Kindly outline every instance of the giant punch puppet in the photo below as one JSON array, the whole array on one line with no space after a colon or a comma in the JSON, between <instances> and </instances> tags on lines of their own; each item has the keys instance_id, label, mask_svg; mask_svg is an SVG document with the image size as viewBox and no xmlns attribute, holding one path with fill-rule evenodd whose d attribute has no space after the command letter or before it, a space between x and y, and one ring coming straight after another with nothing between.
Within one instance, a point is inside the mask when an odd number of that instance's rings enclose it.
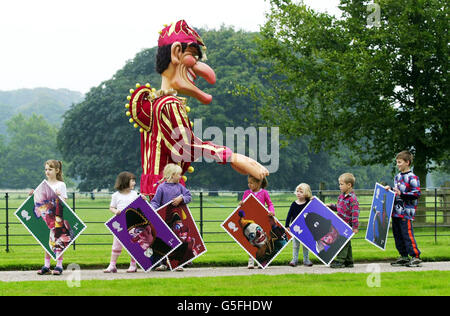
<instances>
[{"instance_id":1,"label":"giant punch puppet","mask_svg":"<svg viewBox=\"0 0 450 316\"><path fill-rule=\"evenodd\" d=\"M229 148L209 142L202 141L193 134L191 123L188 117L189 108L186 103L186 99L177 95L192 96L204 104L211 104L212 96L202 91L196 86L195 81L200 77L204 79L210 84L215 84L216 76L212 68L203 62L205 45L198 33L183 20L165 27L160 33L156 65L156 69L162 76L161 89L157 91L148 84L144 86L136 85L136 89L130 90L129 103L125 104L128 109L127 114L136 128L140 127L141 137L141 163L143 171L140 184L141 192L153 196L162 177L164 167L169 163L177 163L182 167L183 173L193 171L191 163L203 156L213 160L220 164L230 164L233 169L242 174L251 175L259 179L270 174L266 168L254 160L241 154L233 153Z\"/></svg>"}]
</instances>

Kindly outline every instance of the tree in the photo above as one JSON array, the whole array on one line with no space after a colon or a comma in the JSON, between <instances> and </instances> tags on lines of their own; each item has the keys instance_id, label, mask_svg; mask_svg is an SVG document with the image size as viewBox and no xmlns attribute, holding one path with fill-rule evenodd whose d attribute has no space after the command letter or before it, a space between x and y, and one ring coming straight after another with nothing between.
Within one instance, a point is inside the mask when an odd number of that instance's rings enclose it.
<instances>
[{"instance_id":1,"label":"tree","mask_svg":"<svg viewBox=\"0 0 450 316\"><path fill-rule=\"evenodd\" d=\"M343 11L341 19L311 10L302 3L297 4L290 0L271 0L272 6L265 25L261 27L261 36L258 40L258 54L264 63L269 63L266 77L272 88L258 93L264 100L263 117L281 128L283 134L292 136L309 135L311 139L310 146L316 150L325 149L340 151L344 143L356 153L355 157L363 164L383 163L390 164L398 151L409 149L415 154L414 172L420 177L422 186L426 187L426 176L433 162L438 165L443 163L450 150L450 135L447 130L450 123L450 114L447 96L448 88L448 3L437 0L379 0L373 10L368 7L368 1L341 0L339 8ZM372 23L374 14L380 12L380 19Z\"/></svg>"},{"instance_id":2,"label":"tree","mask_svg":"<svg viewBox=\"0 0 450 316\"><path fill-rule=\"evenodd\" d=\"M34 188L45 178L44 169L44 164L47 159L60 159L56 147L56 142L57 128L46 121L42 116L38 116L34 114L28 118L21 114L18 114L10 119L7 123L7 132L9 141L2 145L0 140L0 148L2 167L0 170L0 186L4 188L20 189L27 188Z\"/></svg>"}]
</instances>

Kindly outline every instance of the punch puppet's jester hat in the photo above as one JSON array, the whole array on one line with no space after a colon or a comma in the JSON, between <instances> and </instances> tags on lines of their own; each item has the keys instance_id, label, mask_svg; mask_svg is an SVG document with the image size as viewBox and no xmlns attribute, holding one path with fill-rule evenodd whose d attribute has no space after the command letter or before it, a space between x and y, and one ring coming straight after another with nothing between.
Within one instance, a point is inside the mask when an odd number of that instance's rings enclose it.
<instances>
[{"instance_id":1,"label":"punch puppet's jester hat","mask_svg":"<svg viewBox=\"0 0 450 316\"><path fill-rule=\"evenodd\" d=\"M128 232L129 231L134 228L146 226L150 223L143 213L140 208L135 209L133 208L128 208L125 212L127 228Z\"/></svg>"},{"instance_id":2,"label":"punch puppet's jester hat","mask_svg":"<svg viewBox=\"0 0 450 316\"><path fill-rule=\"evenodd\" d=\"M165 27L160 33L158 43L158 47L162 47L164 46L173 44L175 42L185 43L188 44L195 43L202 47L204 51L206 48L205 44L200 36L193 28L189 27L185 20L181 20L176 23L172 23L171 25Z\"/></svg>"}]
</instances>

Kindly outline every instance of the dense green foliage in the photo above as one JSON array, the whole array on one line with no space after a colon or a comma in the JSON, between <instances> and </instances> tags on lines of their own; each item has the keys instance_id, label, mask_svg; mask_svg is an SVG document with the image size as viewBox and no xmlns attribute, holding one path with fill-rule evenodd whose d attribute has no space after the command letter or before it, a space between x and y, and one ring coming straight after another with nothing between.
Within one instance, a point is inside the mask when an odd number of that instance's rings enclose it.
<instances>
[{"instance_id":1,"label":"dense green foliage","mask_svg":"<svg viewBox=\"0 0 450 316\"><path fill-rule=\"evenodd\" d=\"M21 114L18 114L7 121L7 137L10 140L6 141L6 137L0 134L0 188L17 189L30 188L34 188L45 178L44 171L44 164L47 159L60 159L56 145L57 127L47 122L42 115L38 116L35 114L28 118Z\"/></svg>"},{"instance_id":2,"label":"dense green foliage","mask_svg":"<svg viewBox=\"0 0 450 316\"><path fill-rule=\"evenodd\" d=\"M90 91L83 102L72 107L67 113L58 137L58 145L66 161L71 163L70 174L81 179L79 187L82 191L100 188L112 188L115 178L120 171L127 170L140 174L140 134L128 122L125 112L126 97L129 89L134 87L137 82L144 84L148 82L158 89L161 80L154 68L156 49L155 47L140 52L110 79ZM237 136L233 145L226 142L226 128L270 126L260 118L258 110L260 102L249 97L233 93L237 85L264 87L264 81L258 74L256 66L249 57L247 51L255 49L254 34L223 27L217 31L201 30L201 34L208 47L208 64L212 66L217 75L217 82L213 87L199 80L198 87L213 95L213 102L209 105L203 105L193 98L189 99L188 104L192 109L190 116L191 121L198 121L200 126L194 126L194 131L198 137L220 144L228 145L237 151ZM336 160L328 154L323 152L317 154L309 152L306 139L298 139L286 147L280 149L279 169L269 177L270 189L293 189L300 182L308 182L316 189L321 181L327 183L330 188L334 188L339 174L350 169L350 154L347 150L343 159ZM228 166L220 166L213 163L201 162L193 164L196 170L193 175L188 175L188 184L190 188L202 188L212 190L244 190L247 185L246 177L239 175ZM372 187L374 182L389 179L389 170L383 167L357 168L352 169L360 180L358 184L360 188ZM204 131L210 127L218 127L223 133L223 139L209 139Z\"/></svg>"},{"instance_id":3,"label":"dense green foliage","mask_svg":"<svg viewBox=\"0 0 450 316\"><path fill-rule=\"evenodd\" d=\"M415 153L415 170L425 187L426 174L434 164L443 164L450 153L450 135L447 130L450 123L450 114L448 100L448 70L449 60L448 3L437 0L377 0L378 7L368 8L369 1L340 0L340 7L343 13L341 19L313 11L304 5L290 0L271 0L272 8L262 29L258 47L258 55L268 64L266 78L271 84L271 89L262 91L259 96L264 99L263 116L273 124L280 126L283 134L292 136L307 135L311 137L312 148L339 150L343 143L351 148L362 163L390 163L397 152L408 149Z\"/></svg>"},{"instance_id":4,"label":"dense green foliage","mask_svg":"<svg viewBox=\"0 0 450 316\"><path fill-rule=\"evenodd\" d=\"M24 89L9 91L0 91L0 188L15 189L34 188L45 178L44 171L44 162L49 159L62 159L56 146L56 136L63 119L63 115L70 105L81 101L83 97L81 93L64 89L35 88L37 89Z\"/></svg>"}]
</instances>

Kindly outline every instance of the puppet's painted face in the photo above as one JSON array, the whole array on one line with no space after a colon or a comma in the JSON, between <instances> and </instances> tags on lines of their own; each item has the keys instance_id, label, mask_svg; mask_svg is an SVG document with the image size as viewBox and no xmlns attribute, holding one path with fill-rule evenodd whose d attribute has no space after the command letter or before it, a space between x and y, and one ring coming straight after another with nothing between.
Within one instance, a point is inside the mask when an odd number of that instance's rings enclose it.
<instances>
[{"instance_id":1,"label":"puppet's painted face","mask_svg":"<svg viewBox=\"0 0 450 316\"><path fill-rule=\"evenodd\" d=\"M173 231L182 242L189 242L190 240L188 227L184 226L181 220L176 220L172 225L172 229Z\"/></svg>"},{"instance_id":2,"label":"puppet's painted face","mask_svg":"<svg viewBox=\"0 0 450 316\"><path fill-rule=\"evenodd\" d=\"M198 77L203 77L209 84L215 84L216 80L216 76L212 68L202 62L198 61L199 51L194 47L187 47L187 49L183 52L179 58L180 62L176 65L176 69L172 79L173 87L176 90L180 93L186 95L193 97L197 99L204 104L209 104L212 100L212 96L202 91L196 86L195 82Z\"/></svg>"},{"instance_id":3,"label":"puppet's painted face","mask_svg":"<svg viewBox=\"0 0 450 316\"><path fill-rule=\"evenodd\" d=\"M35 213L38 218L52 213L53 206L51 202L49 201L43 202L45 203L35 205L35 210L34 208Z\"/></svg>"},{"instance_id":4,"label":"puppet's painted face","mask_svg":"<svg viewBox=\"0 0 450 316\"><path fill-rule=\"evenodd\" d=\"M144 227L137 227L130 230L129 233L132 238L132 241L138 243L144 251L148 249L151 245L153 240L153 236L151 234L151 230L149 226L148 225Z\"/></svg>"},{"instance_id":5,"label":"puppet's painted face","mask_svg":"<svg viewBox=\"0 0 450 316\"><path fill-rule=\"evenodd\" d=\"M260 247L264 244L267 238L267 237L262 227L254 223L250 223L246 228L245 227L244 234L249 241L253 246Z\"/></svg>"},{"instance_id":6,"label":"puppet's painted face","mask_svg":"<svg viewBox=\"0 0 450 316\"><path fill-rule=\"evenodd\" d=\"M45 201L42 203L36 203L34 210L34 212L37 218L38 218L42 217L46 223L49 228L53 228L55 225L55 202L53 201Z\"/></svg>"},{"instance_id":7,"label":"puppet's painted face","mask_svg":"<svg viewBox=\"0 0 450 316\"><path fill-rule=\"evenodd\" d=\"M331 229L329 233L328 233L319 240L325 243L325 244L329 245L333 244L336 240L338 238L339 234L335 227L333 226L331 226Z\"/></svg>"}]
</instances>

